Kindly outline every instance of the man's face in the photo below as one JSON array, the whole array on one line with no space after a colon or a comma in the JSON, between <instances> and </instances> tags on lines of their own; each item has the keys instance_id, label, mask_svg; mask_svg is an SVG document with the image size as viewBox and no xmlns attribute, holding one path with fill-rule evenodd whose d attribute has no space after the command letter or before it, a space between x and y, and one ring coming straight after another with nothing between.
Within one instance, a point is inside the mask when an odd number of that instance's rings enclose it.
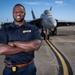
<instances>
[{"instance_id":1,"label":"man's face","mask_svg":"<svg viewBox=\"0 0 75 75\"><path fill-rule=\"evenodd\" d=\"M14 21L18 22L22 22L23 21L25 16L25 12L23 8L24 7L18 6L16 6L13 10L13 15Z\"/></svg>"}]
</instances>

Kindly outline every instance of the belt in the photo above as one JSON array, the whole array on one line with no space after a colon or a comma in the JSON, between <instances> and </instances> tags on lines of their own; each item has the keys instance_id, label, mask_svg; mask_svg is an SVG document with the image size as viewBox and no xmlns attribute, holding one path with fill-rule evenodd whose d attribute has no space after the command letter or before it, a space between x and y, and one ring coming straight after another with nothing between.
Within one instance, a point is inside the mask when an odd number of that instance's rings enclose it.
<instances>
[{"instance_id":1,"label":"belt","mask_svg":"<svg viewBox=\"0 0 75 75\"><path fill-rule=\"evenodd\" d=\"M26 66L32 63L33 61L34 60L31 61L27 63L23 64L11 65L5 64L6 67L11 68L14 66L18 68L21 68Z\"/></svg>"}]
</instances>

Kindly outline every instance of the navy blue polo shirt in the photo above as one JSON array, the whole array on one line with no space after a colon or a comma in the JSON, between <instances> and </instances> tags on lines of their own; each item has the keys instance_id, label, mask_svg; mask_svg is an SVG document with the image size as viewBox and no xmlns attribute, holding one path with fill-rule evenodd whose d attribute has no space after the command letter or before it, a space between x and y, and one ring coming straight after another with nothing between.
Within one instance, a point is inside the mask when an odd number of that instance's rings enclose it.
<instances>
[{"instance_id":1,"label":"navy blue polo shirt","mask_svg":"<svg viewBox=\"0 0 75 75\"><path fill-rule=\"evenodd\" d=\"M0 29L0 43L5 43L6 44L10 41L24 41L25 42L37 39L41 40L41 36L39 32L39 29L34 25L29 24L25 22L24 25L20 26L18 26L13 23L9 25L7 25L5 26ZM15 54L10 55L6 55L5 58L5 63L9 63L8 64L11 62L13 64L19 64L26 63L32 60L33 60L34 56L34 51L30 52L23 52Z\"/></svg>"}]
</instances>

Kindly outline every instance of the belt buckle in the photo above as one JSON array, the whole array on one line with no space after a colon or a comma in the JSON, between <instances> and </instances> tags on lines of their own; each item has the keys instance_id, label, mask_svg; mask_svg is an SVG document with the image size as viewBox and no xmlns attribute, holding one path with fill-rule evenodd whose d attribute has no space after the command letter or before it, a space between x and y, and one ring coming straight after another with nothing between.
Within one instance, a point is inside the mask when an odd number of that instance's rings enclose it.
<instances>
[{"instance_id":1,"label":"belt buckle","mask_svg":"<svg viewBox=\"0 0 75 75\"><path fill-rule=\"evenodd\" d=\"M16 72L17 71L17 67L16 66L12 66L12 72Z\"/></svg>"}]
</instances>

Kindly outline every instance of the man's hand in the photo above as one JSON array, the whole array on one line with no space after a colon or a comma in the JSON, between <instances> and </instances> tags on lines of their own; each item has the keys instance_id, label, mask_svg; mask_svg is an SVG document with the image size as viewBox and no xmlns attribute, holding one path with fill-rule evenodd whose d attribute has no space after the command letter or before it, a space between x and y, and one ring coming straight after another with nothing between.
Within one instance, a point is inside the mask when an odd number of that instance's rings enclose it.
<instances>
[{"instance_id":1,"label":"man's hand","mask_svg":"<svg viewBox=\"0 0 75 75\"><path fill-rule=\"evenodd\" d=\"M14 47L14 44L11 42L9 42L8 45L4 44L0 44L0 55L9 55L19 53L25 51L23 49L18 47Z\"/></svg>"},{"instance_id":2,"label":"man's hand","mask_svg":"<svg viewBox=\"0 0 75 75\"><path fill-rule=\"evenodd\" d=\"M13 42L8 42L8 45L14 47L14 46Z\"/></svg>"}]
</instances>

